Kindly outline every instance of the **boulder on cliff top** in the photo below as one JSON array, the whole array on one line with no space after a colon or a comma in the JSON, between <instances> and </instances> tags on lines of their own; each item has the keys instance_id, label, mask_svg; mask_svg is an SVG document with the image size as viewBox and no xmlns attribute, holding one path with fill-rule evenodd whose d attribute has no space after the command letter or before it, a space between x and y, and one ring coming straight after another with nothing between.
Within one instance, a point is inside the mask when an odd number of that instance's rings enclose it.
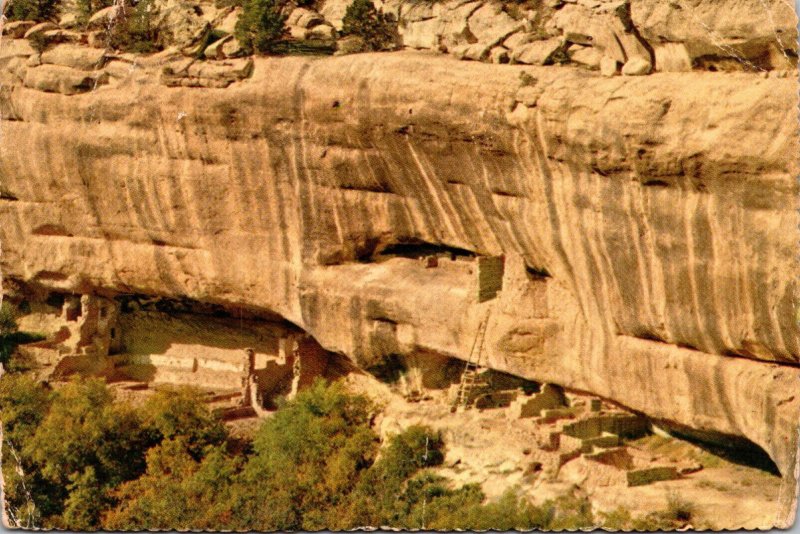
<instances>
[{"instance_id":1,"label":"boulder on cliff top","mask_svg":"<svg viewBox=\"0 0 800 534\"><path fill-rule=\"evenodd\" d=\"M306 8L298 7L290 13L286 21L286 26L296 26L308 29L312 28L325 22L325 18L317 12Z\"/></svg>"},{"instance_id":2,"label":"boulder on cliff top","mask_svg":"<svg viewBox=\"0 0 800 534\"><path fill-rule=\"evenodd\" d=\"M204 51L203 54L207 59L224 59L223 46L224 44L233 39L233 35L227 35L209 45Z\"/></svg>"},{"instance_id":3,"label":"boulder on cliff top","mask_svg":"<svg viewBox=\"0 0 800 534\"><path fill-rule=\"evenodd\" d=\"M86 44L87 40L87 36L81 33L69 30L57 29L49 30L41 33L42 36L49 45L54 45L62 43Z\"/></svg>"},{"instance_id":4,"label":"boulder on cliff top","mask_svg":"<svg viewBox=\"0 0 800 534\"><path fill-rule=\"evenodd\" d=\"M243 56L244 49L236 38L232 35L228 35L216 41L207 47L204 52L204 56L208 59L217 60L221 60Z\"/></svg>"},{"instance_id":5,"label":"boulder on cliff top","mask_svg":"<svg viewBox=\"0 0 800 534\"><path fill-rule=\"evenodd\" d=\"M108 28L120 14L122 8L118 5L112 5L98 11L91 16L87 24L87 30L103 30Z\"/></svg>"},{"instance_id":6,"label":"boulder on cliff top","mask_svg":"<svg viewBox=\"0 0 800 534\"><path fill-rule=\"evenodd\" d=\"M34 27L37 23L33 21L12 21L4 25L2 29L2 35L6 36L12 39L18 39L24 37L28 30Z\"/></svg>"},{"instance_id":7,"label":"boulder on cliff top","mask_svg":"<svg viewBox=\"0 0 800 534\"><path fill-rule=\"evenodd\" d=\"M598 50L592 47L586 46L588 47L575 47L575 49L569 51L570 60L575 63L583 65L592 69L599 69L602 56Z\"/></svg>"},{"instance_id":8,"label":"boulder on cliff top","mask_svg":"<svg viewBox=\"0 0 800 534\"><path fill-rule=\"evenodd\" d=\"M652 66L650 62L640 57L633 57L624 64L622 70L622 75L632 76L645 75L650 73L652 69Z\"/></svg>"},{"instance_id":9,"label":"boulder on cliff top","mask_svg":"<svg viewBox=\"0 0 800 534\"><path fill-rule=\"evenodd\" d=\"M156 5L158 11L158 15L155 23L159 30L159 36L164 46L177 46L184 49L200 43L206 36L211 29L210 23L197 13L195 4L181 0L168 0L161 2L157 0Z\"/></svg>"},{"instance_id":10,"label":"boulder on cliff top","mask_svg":"<svg viewBox=\"0 0 800 534\"><path fill-rule=\"evenodd\" d=\"M484 61L488 59L492 46L482 43L459 45L450 49L450 53L462 60Z\"/></svg>"},{"instance_id":11,"label":"boulder on cliff top","mask_svg":"<svg viewBox=\"0 0 800 534\"><path fill-rule=\"evenodd\" d=\"M58 25L62 28L67 29L73 29L77 28L79 24L77 15L72 12L67 12L62 15L59 19Z\"/></svg>"},{"instance_id":12,"label":"boulder on cliff top","mask_svg":"<svg viewBox=\"0 0 800 534\"><path fill-rule=\"evenodd\" d=\"M332 25L326 24L320 24L308 30L307 37L308 39L317 40L331 40L336 38L337 33L335 29Z\"/></svg>"},{"instance_id":13,"label":"boulder on cliff top","mask_svg":"<svg viewBox=\"0 0 800 534\"><path fill-rule=\"evenodd\" d=\"M29 39L33 36L37 34L43 33L47 31L59 29L57 25L51 22L42 22L31 27L24 33L24 38Z\"/></svg>"},{"instance_id":14,"label":"boulder on cliff top","mask_svg":"<svg viewBox=\"0 0 800 534\"><path fill-rule=\"evenodd\" d=\"M343 19L346 13L347 8L351 5L353 0L324 0L319 12L323 17L339 31L341 31L343 26Z\"/></svg>"},{"instance_id":15,"label":"boulder on cliff top","mask_svg":"<svg viewBox=\"0 0 800 534\"><path fill-rule=\"evenodd\" d=\"M478 9L469 17L468 22L470 31L475 37L479 43L484 43L492 46L501 42L509 36L524 27L523 21L513 19L509 14L504 11L502 4L486 3Z\"/></svg>"},{"instance_id":16,"label":"boulder on cliff top","mask_svg":"<svg viewBox=\"0 0 800 534\"><path fill-rule=\"evenodd\" d=\"M549 62L551 57L563 46L562 40L557 38L554 38L542 41L536 41L522 45L512 50L510 56L511 61L518 63L533 65L544 65Z\"/></svg>"},{"instance_id":17,"label":"boulder on cliff top","mask_svg":"<svg viewBox=\"0 0 800 534\"><path fill-rule=\"evenodd\" d=\"M685 44L681 43L663 43L654 46L655 64L657 70L664 72L688 72L692 70L692 59Z\"/></svg>"},{"instance_id":18,"label":"boulder on cliff top","mask_svg":"<svg viewBox=\"0 0 800 534\"><path fill-rule=\"evenodd\" d=\"M236 24L242 12L242 8L238 7L234 9L223 18L220 23L216 25L215 30L223 32L227 34L234 34Z\"/></svg>"},{"instance_id":19,"label":"boulder on cliff top","mask_svg":"<svg viewBox=\"0 0 800 534\"><path fill-rule=\"evenodd\" d=\"M438 20L438 26L436 31L440 44L448 49L463 44L471 44L477 42L478 38L472 33L469 23L469 18L484 4L478 1L462 3L464 2L454 1L447 4Z\"/></svg>"}]
</instances>

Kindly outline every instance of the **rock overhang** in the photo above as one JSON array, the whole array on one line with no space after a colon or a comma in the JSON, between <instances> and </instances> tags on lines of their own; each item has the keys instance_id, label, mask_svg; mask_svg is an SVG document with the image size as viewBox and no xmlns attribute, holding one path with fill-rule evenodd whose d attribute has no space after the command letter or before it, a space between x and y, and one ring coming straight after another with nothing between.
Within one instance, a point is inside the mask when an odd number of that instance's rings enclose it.
<instances>
[{"instance_id":1,"label":"rock overhang","mask_svg":"<svg viewBox=\"0 0 800 534\"><path fill-rule=\"evenodd\" d=\"M328 349L344 353L367 365L390 351L428 350L463 357L488 306L494 307L487 337L489 363L495 368L596 393L652 416L694 428L746 437L766 450L784 474L790 475L795 459L798 401L788 399L798 387L800 350L793 309L796 236L796 87L793 81L747 74L682 73L607 79L574 69L486 65L411 53L318 59L294 58L255 60L252 77L223 89L169 88L138 78L76 96L50 94L18 86L0 95L0 109L10 109L18 120L3 124L4 135L16 142L0 151L2 184L16 200L0 199L3 275L61 291L159 294L271 310L310 332ZM502 292L493 304L476 302L473 275L404 258L383 262L364 261L359 251L374 240L387 243L413 240L507 259ZM46 149L49 157L33 165L26 153ZM47 225L62 232L36 232Z\"/></svg>"}]
</instances>

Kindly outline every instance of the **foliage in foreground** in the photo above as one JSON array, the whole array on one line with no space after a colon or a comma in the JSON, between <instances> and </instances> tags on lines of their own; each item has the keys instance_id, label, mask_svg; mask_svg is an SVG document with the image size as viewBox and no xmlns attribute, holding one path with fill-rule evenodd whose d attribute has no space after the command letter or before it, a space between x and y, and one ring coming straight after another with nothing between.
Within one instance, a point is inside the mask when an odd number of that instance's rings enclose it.
<instances>
[{"instance_id":1,"label":"foliage in foreground","mask_svg":"<svg viewBox=\"0 0 800 534\"><path fill-rule=\"evenodd\" d=\"M9 506L19 524L80 530L179 529L287 530L350 529L366 525L418 529L549 529L591 527L591 508L587 500L569 498L534 506L510 491L497 501L488 503L478 484L455 489L429 469L443 463L445 444L439 434L427 427L415 426L391 438L383 449L369 423L375 410L364 397L347 395L340 386L319 382L280 409L259 428L249 451L233 454L225 428L212 416L197 394L185 388L158 392L139 408L112 402L111 394L100 380L77 380L53 392L24 375L8 375L0 379L0 415L4 423L4 452L12 445L20 461L3 463Z\"/></svg>"},{"instance_id":2,"label":"foliage in foreground","mask_svg":"<svg viewBox=\"0 0 800 534\"><path fill-rule=\"evenodd\" d=\"M225 435L220 422L196 412L204 408L196 394L190 402L184 400L193 393L181 390L159 392L139 409L115 402L102 380L76 380L53 392L24 374L5 374L0 381L0 418L3 422L3 473L6 483L6 503L18 524L77 530L94 529L102 526L101 514L118 503L112 491L125 482L136 479L145 472L147 450L170 438L182 438L195 450L221 444Z\"/></svg>"}]
</instances>

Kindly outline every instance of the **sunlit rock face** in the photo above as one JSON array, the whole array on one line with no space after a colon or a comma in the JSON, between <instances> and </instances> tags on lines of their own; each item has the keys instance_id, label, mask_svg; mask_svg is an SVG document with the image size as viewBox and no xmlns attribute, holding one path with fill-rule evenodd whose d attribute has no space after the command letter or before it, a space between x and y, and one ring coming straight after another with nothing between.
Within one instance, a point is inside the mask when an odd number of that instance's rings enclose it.
<instances>
[{"instance_id":1,"label":"sunlit rock face","mask_svg":"<svg viewBox=\"0 0 800 534\"><path fill-rule=\"evenodd\" d=\"M591 392L651 416L700 431L744 437L765 449L787 478L793 471L797 438L800 343L793 310L797 240L797 89L795 80L746 74L692 72L609 78L574 68L492 65L412 52L313 59L292 57L255 60L251 77L222 89L165 87L159 65L138 66L87 93L69 96L26 87L5 70L0 100L3 119L0 152L0 231L3 276L46 289L87 294L134 294L182 298L282 316L311 334L328 350L344 353L364 367L390 354L437 353L467 358L480 323L488 317L483 363L522 376Z\"/></svg>"}]
</instances>

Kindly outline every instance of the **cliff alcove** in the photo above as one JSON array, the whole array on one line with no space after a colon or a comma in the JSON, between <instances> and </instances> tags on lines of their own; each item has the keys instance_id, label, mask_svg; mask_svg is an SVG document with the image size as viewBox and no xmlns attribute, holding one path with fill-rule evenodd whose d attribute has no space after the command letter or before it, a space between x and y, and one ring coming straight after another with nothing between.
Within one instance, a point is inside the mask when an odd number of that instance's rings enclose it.
<instances>
[{"instance_id":1,"label":"cliff alcove","mask_svg":"<svg viewBox=\"0 0 800 534\"><path fill-rule=\"evenodd\" d=\"M372 422L383 438L418 423L439 421L452 446L440 471L458 483L477 482L497 498L506 475L537 495L556 495L567 487L591 488L606 513L614 509L604 487L626 488L621 500L664 501L658 487L678 487L701 499L705 489L718 496L707 513L721 515L733 498L753 498L742 507L747 526L785 526L791 520L798 446L800 339L796 315L798 152L795 14L781 0L658 1L565 0L534 2L384 0L373 6L396 33L384 51L363 51L366 44L344 30L348 0L280 4L284 29L271 56L250 55L234 30L244 8L223 2L155 0L154 50L130 50L103 32L121 7L108 5L81 22L60 14L47 21L17 20L3 25L0 46L0 263L5 301L14 307L20 329L46 338L15 345L16 356L36 364L40 378L56 383L75 375L104 376L131 399L164 385L199 385L233 426L267 418L319 377L340 381L384 404ZM762 469L709 459L707 449L720 441L749 452ZM752 495L729 482L738 474L759 487ZM713 489L712 464L731 491Z\"/></svg>"}]
</instances>

